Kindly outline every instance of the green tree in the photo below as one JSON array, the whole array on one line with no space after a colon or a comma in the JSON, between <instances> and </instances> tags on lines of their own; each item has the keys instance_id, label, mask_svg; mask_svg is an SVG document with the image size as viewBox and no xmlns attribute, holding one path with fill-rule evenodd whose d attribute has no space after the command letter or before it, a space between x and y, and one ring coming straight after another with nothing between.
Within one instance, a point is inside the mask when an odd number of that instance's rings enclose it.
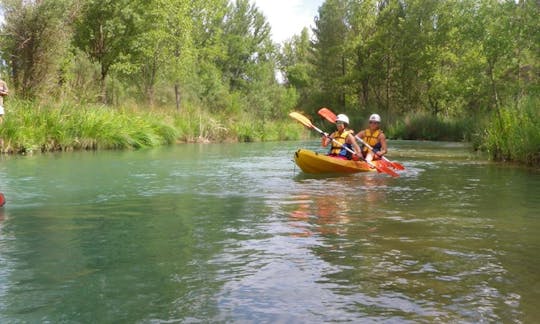
<instances>
[{"instance_id":1,"label":"green tree","mask_svg":"<svg viewBox=\"0 0 540 324\"><path fill-rule=\"evenodd\" d=\"M123 76L127 84L133 84L140 94L150 106L154 106L156 84L161 81L165 84L173 84L170 89L174 89L176 108L180 110L180 83L185 77L187 69L193 65L189 60L191 52L191 29L192 23L189 15L190 11L189 2L178 0L173 1L165 0L155 0L145 4L145 7L133 38L124 51L130 54L124 61L117 62L113 67L115 72Z\"/></svg>"},{"instance_id":2,"label":"green tree","mask_svg":"<svg viewBox=\"0 0 540 324\"><path fill-rule=\"evenodd\" d=\"M142 33L142 29L145 15L144 14L150 2L139 0L83 0L81 13L77 21L74 38L74 44L84 52L94 61L98 63L100 67L100 76L101 100L106 103L107 99L106 80L110 73L113 66L120 63L129 62L131 54L129 50L133 47L133 43Z\"/></svg>"},{"instance_id":3,"label":"green tree","mask_svg":"<svg viewBox=\"0 0 540 324\"><path fill-rule=\"evenodd\" d=\"M270 38L270 27L263 14L259 11L255 5L250 3L249 0L237 0L230 5L224 25L224 39L227 49L227 54L221 63L223 67L223 71L230 84L231 91L246 89L251 81L256 80L266 71L259 66L266 64L271 60L275 50Z\"/></svg>"},{"instance_id":4,"label":"green tree","mask_svg":"<svg viewBox=\"0 0 540 324\"><path fill-rule=\"evenodd\" d=\"M281 48L279 59L279 67L283 74L285 84L293 88L298 92L299 98L299 106L306 108L313 105L311 100L313 81L313 58L310 38L308 29L304 28L299 35L295 35L289 40L285 41Z\"/></svg>"},{"instance_id":5,"label":"green tree","mask_svg":"<svg viewBox=\"0 0 540 324\"><path fill-rule=\"evenodd\" d=\"M314 38L313 42L315 87L320 91L319 105L327 105L335 108L339 110L345 109L346 105L346 87L345 80L347 72L346 44L344 42L349 32L349 27L347 23L347 0L326 0L319 9L318 15L315 19L315 26L313 30Z\"/></svg>"},{"instance_id":6,"label":"green tree","mask_svg":"<svg viewBox=\"0 0 540 324\"><path fill-rule=\"evenodd\" d=\"M62 81L59 71L62 60L66 54L71 36L71 17L75 13L70 1L56 0L30 1L2 0L1 5L3 10L5 22L2 27L2 57L6 62L13 81L15 90L23 97L32 98L42 94L50 93L60 86Z\"/></svg>"}]
</instances>

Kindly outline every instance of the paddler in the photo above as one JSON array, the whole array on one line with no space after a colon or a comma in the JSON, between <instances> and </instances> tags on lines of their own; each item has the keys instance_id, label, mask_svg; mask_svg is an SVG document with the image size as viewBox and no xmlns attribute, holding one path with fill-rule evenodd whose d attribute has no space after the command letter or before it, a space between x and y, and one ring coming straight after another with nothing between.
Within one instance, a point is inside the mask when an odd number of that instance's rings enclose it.
<instances>
[{"instance_id":1,"label":"paddler","mask_svg":"<svg viewBox=\"0 0 540 324\"><path fill-rule=\"evenodd\" d=\"M362 131L361 131L356 135L373 148L373 152L366 146L362 146L362 153L364 157L367 161L377 160L382 158L387 152L387 145L386 138L383 131L380 128L381 121L381 117L377 114L372 114L369 118L369 127Z\"/></svg>"},{"instance_id":2,"label":"paddler","mask_svg":"<svg viewBox=\"0 0 540 324\"><path fill-rule=\"evenodd\" d=\"M357 154L361 154L361 151L353 135L354 131L348 129L349 123L349 118L343 114L338 114L336 121L336 126L337 130L330 135L325 134L322 140L322 146L326 147L331 143L331 147L328 155L331 156L344 159L353 159L357 160L358 156L354 155L344 148L346 147L353 151Z\"/></svg>"},{"instance_id":3,"label":"paddler","mask_svg":"<svg viewBox=\"0 0 540 324\"><path fill-rule=\"evenodd\" d=\"M6 82L0 78L0 125L1 123L2 125L5 112L4 109L4 97L8 95L9 91Z\"/></svg>"}]
</instances>

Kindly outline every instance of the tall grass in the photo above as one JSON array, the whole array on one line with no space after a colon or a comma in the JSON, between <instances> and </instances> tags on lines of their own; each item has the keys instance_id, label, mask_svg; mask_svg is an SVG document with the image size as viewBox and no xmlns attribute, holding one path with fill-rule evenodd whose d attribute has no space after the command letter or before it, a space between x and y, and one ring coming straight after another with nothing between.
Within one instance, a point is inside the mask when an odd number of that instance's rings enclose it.
<instances>
[{"instance_id":1,"label":"tall grass","mask_svg":"<svg viewBox=\"0 0 540 324\"><path fill-rule=\"evenodd\" d=\"M474 130L473 125L476 123L470 119L460 119L440 117L425 113L415 113L398 120L386 128L385 132L389 138L409 140L427 140L450 141L459 141L470 140Z\"/></svg>"},{"instance_id":2,"label":"tall grass","mask_svg":"<svg viewBox=\"0 0 540 324\"><path fill-rule=\"evenodd\" d=\"M8 153L41 152L65 150L130 149L159 146L179 142L240 141L258 141L298 139L304 135L301 127L288 119L266 122L262 122L250 115L234 116L215 116L201 108L188 107L180 113L163 109L151 110L138 107L118 108L94 105L85 105L69 103L55 104L38 104L34 102L11 99L7 107L4 123L0 125L1 150Z\"/></svg>"},{"instance_id":3,"label":"tall grass","mask_svg":"<svg viewBox=\"0 0 540 324\"><path fill-rule=\"evenodd\" d=\"M489 124L485 131L482 142L481 148L487 150L494 160L507 161L516 161L532 165L540 165L540 111L539 107L540 103L540 98L525 98L514 107L505 107L500 109L499 112L493 115Z\"/></svg>"}]
</instances>

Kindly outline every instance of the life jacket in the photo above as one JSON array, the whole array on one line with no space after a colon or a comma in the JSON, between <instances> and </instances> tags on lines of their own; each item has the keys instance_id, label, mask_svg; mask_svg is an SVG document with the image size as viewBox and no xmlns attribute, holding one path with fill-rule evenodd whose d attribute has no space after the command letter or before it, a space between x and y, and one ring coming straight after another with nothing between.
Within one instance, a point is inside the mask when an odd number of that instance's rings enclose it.
<instances>
[{"instance_id":1,"label":"life jacket","mask_svg":"<svg viewBox=\"0 0 540 324\"><path fill-rule=\"evenodd\" d=\"M383 131L379 129L373 132L372 132L369 128L364 131L364 136L362 139L373 148L375 152L381 151L382 145L379 140L379 136L383 133ZM365 154L366 153L370 150L365 146L363 146L362 150Z\"/></svg>"},{"instance_id":2,"label":"life jacket","mask_svg":"<svg viewBox=\"0 0 540 324\"><path fill-rule=\"evenodd\" d=\"M329 155L347 157L345 158L350 159L353 155L344 148L346 147L352 150L352 145L345 142L348 136L348 135L353 133L353 131L349 130L344 130L341 134L337 131L330 135L336 141L331 141L332 145L330 149ZM338 143L334 142L337 141ZM341 145L337 144L340 143Z\"/></svg>"}]
</instances>

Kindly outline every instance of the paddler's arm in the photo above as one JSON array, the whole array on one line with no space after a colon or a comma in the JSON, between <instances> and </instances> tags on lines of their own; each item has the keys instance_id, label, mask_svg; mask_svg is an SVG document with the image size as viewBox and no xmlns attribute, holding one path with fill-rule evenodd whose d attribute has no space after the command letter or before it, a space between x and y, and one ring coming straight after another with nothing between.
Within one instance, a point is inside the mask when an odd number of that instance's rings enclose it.
<instances>
[{"instance_id":1,"label":"paddler's arm","mask_svg":"<svg viewBox=\"0 0 540 324\"><path fill-rule=\"evenodd\" d=\"M3 83L4 84L0 83L2 86L1 85L0 92L0 96L7 96L9 92L7 85L4 81Z\"/></svg>"},{"instance_id":2,"label":"paddler's arm","mask_svg":"<svg viewBox=\"0 0 540 324\"><path fill-rule=\"evenodd\" d=\"M381 131L381 133L379 136L379 140L381 144L381 150L376 153L379 157L380 157L384 156L387 152L387 143L385 135Z\"/></svg>"},{"instance_id":3,"label":"paddler's arm","mask_svg":"<svg viewBox=\"0 0 540 324\"><path fill-rule=\"evenodd\" d=\"M352 145L354 150L357 155L361 156L361 150L359 146L356 141L356 140L352 134L349 134L347 138L347 143L348 143Z\"/></svg>"},{"instance_id":4,"label":"paddler's arm","mask_svg":"<svg viewBox=\"0 0 540 324\"><path fill-rule=\"evenodd\" d=\"M332 140L330 135L327 135L329 134L325 132L323 137L322 138L322 143L321 143L323 147L326 147Z\"/></svg>"}]
</instances>

